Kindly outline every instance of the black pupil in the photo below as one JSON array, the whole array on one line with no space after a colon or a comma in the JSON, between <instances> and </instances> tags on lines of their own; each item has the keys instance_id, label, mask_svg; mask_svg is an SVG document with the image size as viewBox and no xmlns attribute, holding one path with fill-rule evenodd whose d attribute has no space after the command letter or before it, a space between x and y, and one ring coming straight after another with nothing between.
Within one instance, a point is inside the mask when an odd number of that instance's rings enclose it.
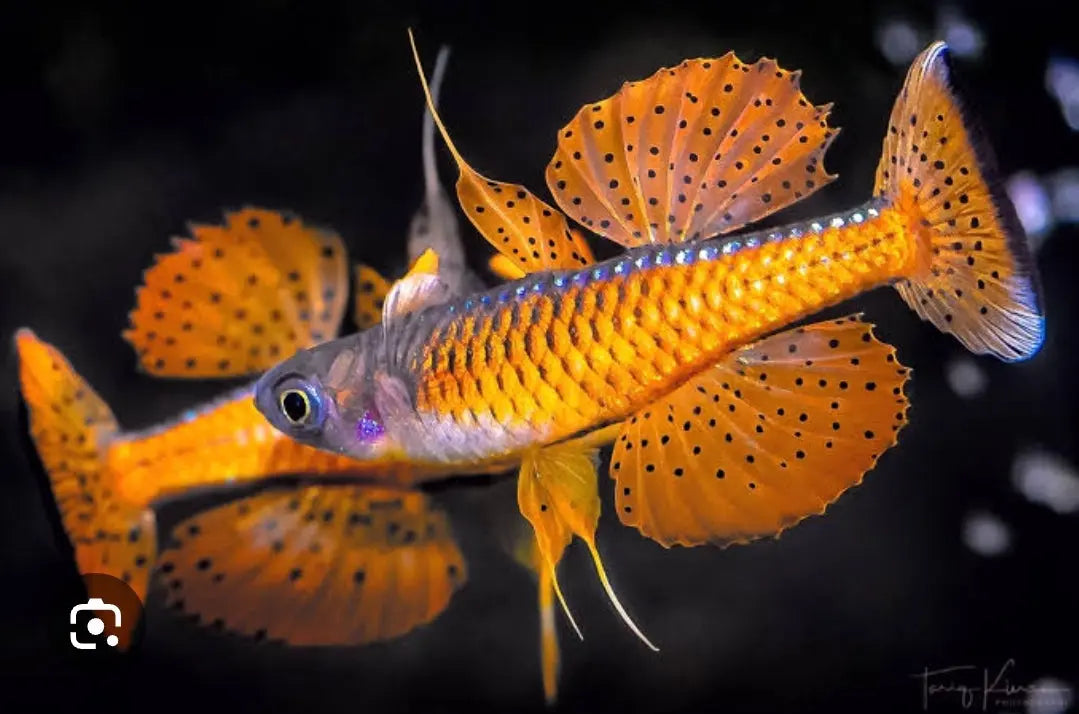
<instances>
[{"instance_id":1,"label":"black pupil","mask_svg":"<svg viewBox=\"0 0 1079 714\"><path fill-rule=\"evenodd\" d=\"M307 401L300 392L293 390L285 394L283 398L282 403L286 415L292 422L299 422L305 419L308 413Z\"/></svg>"}]
</instances>

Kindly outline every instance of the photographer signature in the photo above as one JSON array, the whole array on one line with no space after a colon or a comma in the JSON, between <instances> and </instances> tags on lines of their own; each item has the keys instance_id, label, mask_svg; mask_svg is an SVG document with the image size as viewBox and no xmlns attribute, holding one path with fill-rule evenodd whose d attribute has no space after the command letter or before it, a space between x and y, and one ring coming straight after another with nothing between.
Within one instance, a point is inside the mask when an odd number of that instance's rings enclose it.
<instances>
[{"instance_id":1,"label":"photographer signature","mask_svg":"<svg viewBox=\"0 0 1079 714\"><path fill-rule=\"evenodd\" d=\"M1070 696L1070 689L1039 684L1022 685L1012 682L1008 676L1015 666L1015 660L1010 658L999 669L979 668L974 665L960 665L931 670L927 666L922 672L911 676L921 681L921 696L923 710L928 711L932 698L952 694L957 695L963 710L978 708L983 712L990 711L990 705L1014 706L1019 696L1055 697L1066 701ZM980 679L975 676L977 672L981 673Z\"/></svg>"}]
</instances>

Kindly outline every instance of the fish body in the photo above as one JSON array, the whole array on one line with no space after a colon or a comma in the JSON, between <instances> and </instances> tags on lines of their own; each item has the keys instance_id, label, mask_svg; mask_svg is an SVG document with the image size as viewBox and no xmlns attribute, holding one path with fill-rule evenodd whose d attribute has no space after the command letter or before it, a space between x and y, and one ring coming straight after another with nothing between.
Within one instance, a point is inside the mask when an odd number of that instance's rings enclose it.
<instances>
[{"instance_id":1,"label":"fish body","mask_svg":"<svg viewBox=\"0 0 1079 714\"><path fill-rule=\"evenodd\" d=\"M373 415L376 378L396 380L405 390L413 412L395 418L406 460L471 466L517 458L522 450L556 442L620 421L680 385L733 350L815 312L874 287L906 277L917 266L918 238L897 210L876 199L857 209L766 231L676 245L646 245L587 268L539 272L513 282L412 313L389 325L309 349L310 360L329 364L319 388L334 404L342 421L358 421ZM337 450L347 454L353 433L343 433ZM262 377L263 385L282 379L278 371ZM324 429L320 439L336 438Z\"/></svg>"},{"instance_id":2,"label":"fish body","mask_svg":"<svg viewBox=\"0 0 1079 714\"><path fill-rule=\"evenodd\" d=\"M562 130L545 176L559 211L522 186L486 178L467 165L432 106L432 115L460 171L457 200L475 227L502 255L491 268L518 279L490 290L457 296L433 275L412 274L388 292L380 327L304 350L265 373L255 385L256 406L275 427L302 443L360 460L405 461L469 473L492 464L520 463L517 505L534 529L540 567L549 568L550 585L570 615L553 571L573 537L585 540L611 602L636 634L651 646L613 594L594 539L599 510L595 447L614 441L610 466L618 518L664 546L741 543L778 533L825 508L865 476L907 423L905 385L911 372L857 315L793 327L819 311L879 286L892 285L915 312L977 353L1015 362L1035 355L1045 336L1034 264L1013 207L999 190L994 165L951 85L946 45L936 42L914 60L889 120L872 195L855 209L775 229L729 235L833 181L820 160L838 131L827 123L830 105L813 106L799 90L799 76L768 59L746 64L733 54L685 61L582 108ZM627 249L619 256L598 263L568 218Z\"/></svg>"},{"instance_id":3,"label":"fish body","mask_svg":"<svg viewBox=\"0 0 1079 714\"><path fill-rule=\"evenodd\" d=\"M290 474L320 475L341 474L362 475L362 468L353 460L307 447L285 438L266 425L253 408L253 389L250 385L229 393L209 403L191 408L178 417L143 431L120 433L108 441L104 467L116 485L116 495L132 503L148 505L159 499L177 496L196 488L233 485Z\"/></svg>"},{"instance_id":4,"label":"fish body","mask_svg":"<svg viewBox=\"0 0 1079 714\"><path fill-rule=\"evenodd\" d=\"M770 231L676 245L648 245L584 269L544 273L434 309L441 313L406 361L416 388L416 410L430 455L445 458L475 458L561 440L621 420L674 389L733 350L819 310L877 286L905 276L914 266L918 240L905 226L898 212L874 202L855 210ZM460 441L467 442L473 453L454 453L451 448ZM444 438L445 431L468 432L467 438Z\"/></svg>"},{"instance_id":5,"label":"fish body","mask_svg":"<svg viewBox=\"0 0 1079 714\"><path fill-rule=\"evenodd\" d=\"M413 481L418 464L363 462L300 444L270 427L255 408L251 383L145 430L122 431L107 404L55 348L24 327L15 334L20 380L33 438L50 483L80 573L104 573L126 581L143 601L155 568L164 575L170 601L237 631L304 644L356 644L397 636L438 615L467 573L444 513L423 494L402 487ZM322 330L336 330L348 292L345 251L337 238L277 212L249 208L227 216L224 226L196 226L194 240L181 240L145 274L127 336L148 373L175 378L238 376L265 366L285 344L317 342ZM271 488L187 519L177 526L160 562L155 505L202 489L271 482L282 475L308 478L298 486ZM289 587L306 574L328 585L301 598ZM388 599L400 602L387 618L376 610ZM255 575L279 572L277 590ZM334 609L335 617L320 617L318 607L296 608L303 603Z\"/></svg>"}]
</instances>

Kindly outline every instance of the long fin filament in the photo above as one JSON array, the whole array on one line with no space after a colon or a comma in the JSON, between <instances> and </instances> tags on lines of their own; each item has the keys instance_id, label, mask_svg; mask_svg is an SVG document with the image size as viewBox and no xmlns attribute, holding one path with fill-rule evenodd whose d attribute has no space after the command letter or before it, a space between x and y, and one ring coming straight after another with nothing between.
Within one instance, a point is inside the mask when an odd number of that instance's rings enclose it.
<instances>
[{"instance_id":1,"label":"long fin filament","mask_svg":"<svg viewBox=\"0 0 1079 714\"><path fill-rule=\"evenodd\" d=\"M628 614L615 593L607 575L594 540L586 541L595 566L598 577L610 601L624 622L637 637L654 652L658 652L659 648L648 639Z\"/></svg>"}]
</instances>

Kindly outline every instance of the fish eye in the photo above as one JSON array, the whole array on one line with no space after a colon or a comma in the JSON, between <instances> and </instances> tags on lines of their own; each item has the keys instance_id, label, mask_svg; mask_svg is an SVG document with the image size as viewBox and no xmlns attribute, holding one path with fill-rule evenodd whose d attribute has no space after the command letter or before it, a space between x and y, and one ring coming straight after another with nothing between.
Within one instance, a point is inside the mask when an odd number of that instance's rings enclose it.
<instances>
[{"instance_id":1,"label":"fish eye","mask_svg":"<svg viewBox=\"0 0 1079 714\"><path fill-rule=\"evenodd\" d=\"M282 412L289 422L295 425L301 425L307 423L312 413L310 398L303 389L290 388L282 391L279 396L279 404Z\"/></svg>"},{"instance_id":2,"label":"fish eye","mask_svg":"<svg viewBox=\"0 0 1079 714\"><path fill-rule=\"evenodd\" d=\"M285 425L295 430L307 431L321 428L325 414L321 392L316 384L312 384L309 380L299 375L291 374L277 381L273 389L276 399L276 410Z\"/></svg>"}]
</instances>

